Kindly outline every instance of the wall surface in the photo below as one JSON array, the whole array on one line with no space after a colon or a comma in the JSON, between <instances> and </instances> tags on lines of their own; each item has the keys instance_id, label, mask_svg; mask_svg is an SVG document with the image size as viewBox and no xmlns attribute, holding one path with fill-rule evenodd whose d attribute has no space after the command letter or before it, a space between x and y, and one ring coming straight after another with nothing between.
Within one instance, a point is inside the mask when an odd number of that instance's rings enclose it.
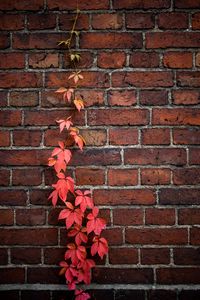
<instances>
[{"instance_id":1,"label":"wall surface","mask_svg":"<svg viewBox=\"0 0 200 300\"><path fill-rule=\"evenodd\" d=\"M78 185L93 191L94 200L108 221L108 226L105 233L110 245L109 256L93 271L92 293L96 299L130 299L143 300L168 299L173 300L200 299L200 167L200 130L200 91L200 0L78 0L81 13L77 28L81 33L75 44L82 57L80 67L84 76L79 93L85 98L87 107L76 120L88 145L82 154L76 149L70 169ZM70 66L66 50L57 46L58 41L66 38L71 26L77 1L65 0L0 0L0 31L0 101L1 105L0 118L0 182L2 186L0 193L0 291L1 299L38 299L48 300L63 299L66 293L63 279L58 276L58 264L65 252L66 240L64 224L56 221L60 208L52 209L51 203L47 199L55 178L53 172L46 165L53 146L57 144L59 132L55 122L56 118L68 116L70 112L60 97L53 92L59 87L67 84Z\"/></svg>"}]
</instances>

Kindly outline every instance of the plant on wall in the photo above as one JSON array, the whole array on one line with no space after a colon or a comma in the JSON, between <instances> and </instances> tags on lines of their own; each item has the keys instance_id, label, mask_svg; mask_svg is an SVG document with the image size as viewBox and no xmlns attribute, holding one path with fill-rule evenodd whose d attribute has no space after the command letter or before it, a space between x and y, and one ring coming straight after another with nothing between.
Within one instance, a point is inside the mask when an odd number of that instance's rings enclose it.
<instances>
[{"instance_id":1,"label":"plant on wall","mask_svg":"<svg viewBox=\"0 0 200 300\"><path fill-rule=\"evenodd\" d=\"M86 300L90 298L90 295L82 290L77 288L77 284L81 283L90 284L91 280L91 269L96 265L93 257L98 256L102 259L108 252L108 245L106 239L101 236L102 231L106 225L106 221L98 216L99 210L95 205L89 190L82 191L78 189L75 191L75 183L73 178L67 174L67 167L72 158L72 151L66 147L76 145L82 151L85 144L85 140L80 134L78 128L74 126L72 115L64 119L60 119L56 121L59 126L61 132L65 130L67 134L66 141L58 141L58 147L54 148L48 161L48 165L54 168L57 178L57 182L52 184L53 190L49 197L52 201L53 206L55 207L59 199L63 202L64 207L60 212L58 219L65 221L67 238L71 242L67 244L67 249L64 256L64 260L60 262L61 269L59 275L65 275L67 285L70 290L75 290L75 300ZM68 40L59 41L59 45L63 45L67 47L70 60L73 66L74 70L68 78L71 87L61 87L55 92L63 95L63 100L73 107L79 112L84 108L84 101L75 95L78 87L80 80L84 80L83 76L77 68L77 64L81 58L80 54L71 50L71 45L74 38L80 34L75 29L80 12L77 7L76 14Z\"/></svg>"}]
</instances>

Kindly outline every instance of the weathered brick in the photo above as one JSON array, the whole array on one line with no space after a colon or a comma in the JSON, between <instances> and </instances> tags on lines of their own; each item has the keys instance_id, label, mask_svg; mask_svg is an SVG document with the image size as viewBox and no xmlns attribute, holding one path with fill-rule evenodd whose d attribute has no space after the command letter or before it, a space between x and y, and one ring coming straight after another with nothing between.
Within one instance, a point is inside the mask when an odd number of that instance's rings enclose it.
<instances>
[{"instance_id":1,"label":"weathered brick","mask_svg":"<svg viewBox=\"0 0 200 300\"><path fill-rule=\"evenodd\" d=\"M126 15L126 27L129 29L150 29L154 27L155 18L154 15L145 13L129 13L127 14Z\"/></svg>"},{"instance_id":2,"label":"weathered brick","mask_svg":"<svg viewBox=\"0 0 200 300\"><path fill-rule=\"evenodd\" d=\"M151 205L155 203L155 195L154 190L150 189L115 189L109 190L104 189L100 190L94 190L94 195L95 203L98 205L136 205L138 204Z\"/></svg>"},{"instance_id":3,"label":"weathered brick","mask_svg":"<svg viewBox=\"0 0 200 300\"><path fill-rule=\"evenodd\" d=\"M38 130L16 130L14 131L13 132L13 142L15 146L39 146L41 142L42 136L42 132Z\"/></svg>"},{"instance_id":4,"label":"weathered brick","mask_svg":"<svg viewBox=\"0 0 200 300\"><path fill-rule=\"evenodd\" d=\"M0 223L1 227L2 225L6 226L5 225L7 226L15 224L14 223L14 211L10 209L1 209L0 212Z\"/></svg>"},{"instance_id":5,"label":"weathered brick","mask_svg":"<svg viewBox=\"0 0 200 300\"><path fill-rule=\"evenodd\" d=\"M148 110L144 109L134 109L130 108L132 109L125 109L111 110L113 109L89 110L88 113L88 121L89 125L143 125L148 124L148 120L149 114Z\"/></svg>"},{"instance_id":6,"label":"weathered brick","mask_svg":"<svg viewBox=\"0 0 200 300\"><path fill-rule=\"evenodd\" d=\"M108 93L108 102L110 106L131 106L135 104L136 104L136 92L133 90L110 90Z\"/></svg>"},{"instance_id":7,"label":"weathered brick","mask_svg":"<svg viewBox=\"0 0 200 300\"><path fill-rule=\"evenodd\" d=\"M3 88L32 88L41 87L42 85L42 78L41 74L30 72L14 72L10 73L2 72L0 74L0 87Z\"/></svg>"},{"instance_id":8,"label":"weathered brick","mask_svg":"<svg viewBox=\"0 0 200 300\"><path fill-rule=\"evenodd\" d=\"M173 209L163 209L151 208L147 208L145 212L145 224L148 225L174 225L175 223L175 210Z\"/></svg>"},{"instance_id":9,"label":"weathered brick","mask_svg":"<svg viewBox=\"0 0 200 300\"><path fill-rule=\"evenodd\" d=\"M122 128L117 127L119 128L110 128L109 131L109 144L118 145L125 145L138 144L138 130L134 128L126 128L120 127Z\"/></svg>"},{"instance_id":10,"label":"weathered brick","mask_svg":"<svg viewBox=\"0 0 200 300\"><path fill-rule=\"evenodd\" d=\"M0 53L0 68L3 69L21 69L25 67L25 57L23 53L13 52L11 53Z\"/></svg>"},{"instance_id":11,"label":"weathered brick","mask_svg":"<svg viewBox=\"0 0 200 300\"><path fill-rule=\"evenodd\" d=\"M200 87L200 72L196 71L197 72L191 71L182 71L178 72L177 73L177 85L183 87Z\"/></svg>"},{"instance_id":12,"label":"weathered brick","mask_svg":"<svg viewBox=\"0 0 200 300\"><path fill-rule=\"evenodd\" d=\"M168 188L164 189L160 189L159 196L159 203L165 205L167 204L172 205L181 205L179 204L186 205L197 204L197 206L200 202L200 197L199 199L200 194L200 190L197 188L192 188L194 189L188 188L181 188L177 189L173 188Z\"/></svg>"},{"instance_id":13,"label":"weathered brick","mask_svg":"<svg viewBox=\"0 0 200 300\"><path fill-rule=\"evenodd\" d=\"M109 263L112 264L137 264L138 262L138 253L137 249L131 248L110 248L109 255Z\"/></svg>"},{"instance_id":14,"label":"weathered brick","mask_svg":"<svg viewBox=\"0 0 200 300\"><path fill-rule=\"evenodd\" d=\"M75 171L76 181L77 185L101 185L105 183L105 173L104 169L92 168L76 168Z\"/></svg>"},{"instance_id":15,"label":"weathered brick","mask_svg":"<svg viewBox=\"0 0 200 300\"><path fill-rule=\"evenodd\" d=\"M170 68L192 68L193 62L193 57L191 52L166 52L164 55L163 59L163 63L165 67Z\"/></svg>"},{"instance_id":16,"label":"weathered brick","mask_svg":"<svg viewBox=\"0 0 200 300\"><path fill-rule=\"evenodd\" d=\"M47 165L47 161L51 151L49 150L1 150L0 153L0 164L4 166L9 165L23 166L28 165L34 166Z\"/></svg>"},{"instance_id":17,"label":"weathered brick","mask_svg":"<svg viewBox=\"0 0 200 300\"><path fill-rule=\"evenodd\" d=\"M141 184L144 185L165 185L170 184L171 176L171 174L170 169L162 168L163 169L156 168L146 169L146 168L141 170Z\"/></svg>"},{"instance_id":18,"label":"weathered brick","mask_svg":"<svg viewBox=\"0 0 200 300\"><path fill-rule=\"evenodd\" d=\"M75 16L76 15L67 13L62 13L59 17L59 26L61 30L71 30L72 26L73 26L73 21L75 20ZM88 30L89 28L89 15L85 14L80 14L77 20L76 26L76 30Z\"/></svg>"},{"instance_id":19,"label":"weathered brick","mask_svg":"<svg viewBox=\"0 0 200 300\"><path fill-rule=\"evenodd\" d=\"M200 269L195 267L191 268L174 268L170 267L172 268L163 268L157 269L157 282L160 284L199 284Z\"/></svg>"},{"instance_id":20,"label":"weathered brick","mask_svg":"<svg viewBox=\"0 0 200 300\"><path fill-rule=\"evenodd\" d=\"M117 186L128 186L137 185L138 181L138 173L136 169L109 169L108 172L108 185Z\"/></svg>"},{"instance_id":21,"label":"weathered brick","mask_svg":"<svg viewBox=\"0 0 200 300\"><path fill-rule=\"evenodd\" d=\"M22 116L21 115L21 111L17 111L3 110L5 111L0 111L0 125L6 127L4 126L9 127L21 125L21 120Z\"/></svg>"},{"instance_id":22,"label":"weathered brick","mask_svg":"<svg viewBox=\"0 0 200 300\"><path fill-rule=\"evenodd\" d=\"M155 165L164 165L169 164L174 165L178 165L180 166L186 164L186 154L185 149L173 148L149 148L141 149L132 148L128 149L125 149L124 156L125 160L125 164L131 164L144 165L148 164Z\"/></svg>"},{"instance_id":23,"label":"weathered brick","mask_svg":"<svg viewBox=\"0 0 200 300\"><path fill-rule=\"evenodd\" d=\"M115 87L126 87L131 86L143 88L150 87L169 87L173 86L173 75L171 72L167 71L162 72L154 71L137 71L133 72L116 72L112 74L112 86Z\"/></svg>"},{"instance_id":24,"label":"weathered brick","mask_svg":"<svg viewBox=\"0 0 200 300\"><path fill-rule=\"evenodd\" d=\"M170 31L171 32L162 32L146 33L146 49L153 48L192 48L190 47L198 48L200 45L200 33L196 32L176 32L176 34Z\"/></svg>"},{"instance_id":25,"label":"weathered brick","mask_svg":"<svg viewBox=\"0 0 200 300\"><path fill-rule=\"evenodd\" d=\"M200 235L199 237L200 232L200 228L196 228L194 227L190 229L190 244L193 245L200 245Z\"/></svg>"},{"instance_id":26,"label":"weathered brick","mask_svg":"<svg viewBox=\"0 0 200 300\"><path fill-rule=\"evenodd\" d=\"M31 226L44 225L46 220L46 213L44 209L19 209L17 210L16 211L16 224L19 225Z\"/></svg>"},{"instance_id":27,"label":"weathered brick","mask_svg":"<svg viewBox=\"0 0 200 300\"><path fill-rule=\"evenodd\" d=\"M179 224L188 225L195 225L200 224L200 209L198 208L183 208L178 210L178 222Z\"/></svg>"},{"instance_id":28,"label":"weathered brick","mask_svg":"<svg viewBox=\"0 0 200 300\"><path fill-rule=\"evenodd\" d=\"M6 265L8 262L8 256L7 249L4 248L0 248L0 264L2 265Z\"/></svg>"},{"instance_id":29,"label":"weathered brick","mask_svg":"<svg viewBox=\"0 0 200 300\"><path fill-rule=\"evenodd\" d=\"M140 103L143 105L148 105L146 106L153 105L164 105L168 103L168 92L164 90L141 90L140 93Z\"/></svg>"},{"instance_id":30,"label":"weathered brick","mask_svg":"<svg viewBox=\"0 0 200 300\"><path fill-rule=\"evenodd\" d=\"M183 125L200 125L199 110L195 108L196 109L190 108L176 108L170 109L166 108L158 109L154 108L156 109L153 109L153 113L152 118L153 125L176 125L174 126Z\"/></svg>"},{"instance_id":31,"label":"weathered brick","mask_svg":"<svg viewBox=\"0 0 200 300\"><path fill-rule=\"evenodd\" d=\"M145 265L164 264L169 264L170 262L170 253L169 249L163 248L145 248L141 249L141 263ZM154 298L150 298L149 300L151 299L153 300ZM155 299L156 300L156 297Z\"/></svg>"},{"instance_id":32,"label":"weathered brick","mask_svg":"<svg viewBox=\"0 0 200 300\"><path fill-rule=\"evenodd\" d=\"M199 30L200 28L200 13L198 12L192 15L192 29L195 30Z\"/></svg>"},{"instance_id":33,"label":"weathered brick","mask_svg":"<svg viewBox=\"0 0 200 300\"><path fill-rule=\"evenodd\" d=\"M188 14L179 12L171 12L169 13L162 13L158 15L158 27L162 29L184 29L188 28Z\"/></svg>"},{"instance_id":34,"label":"weathered brick","mask_svg":"<svg viewBox=\"0 0 200 300\"><path fill-rule=\"evenodd\" d=\"M0 185L3 186L8 186L10 181L10 171L6 169L0 169Z\"/></svg>"},{"instance_id":35,"label":"weathered brick","mask_svg":"<svg viewBox=\"0 0 200 300\"><path fill-rule=\"evenodd\" d=\"M92 27L95 29L121 29L123 24L122 15L120 14L110 14L106 13L108 14L94 14L92 17Z\"/></svg>"},{"instance_id":36,"label":"weathered brick","mask_svg":"<svg viewBox=\"0 0 200 300\"><path fill-rule=\"evenodd\" d=\"M15 91L17 92L11 92L10 95L10 106L16 106L16 107L20 106L24 107L25 106L37 106L39 102L39 97L37 92L25 91L21 92Z\"/></svg>"},{"instance_id":37,"label":"weathered brick","mask_svg":"<svg viewBox=\"0 0 200 300\"><path fill-rule=\"evenodd\" d=\"M42 9L44 5L43 0L35 0L31 2L30 1L28 2L25 0L20 1L16 0L7 0L5 1L1 1L0 5L0 9L3 10L28 10L29 11L33 10L33 11Z\"/></svg>"},{"instance_id":38,"label":"weathered brick","mask_svg":"<svg viewBox=\"0 0 200 300\"><path fill-rule=\"evenodd\" d=\"M159 55L158 53L150 52L135 52L131 54L130 59L130 63L129 63L131 67L138 68L150 68L159 67L159 62L160 60Z\"/></svg>"},{"instance_id":39,"label":"weathered brick","mask_svg":"<svg viewBox=\"0 0 200 300\"><path fill-rule=\"evenodd\" d=\"M1 190L0 193L0 199L1 205L10 206L24 205L26 204L27 196L25 191L23 190Z\"/></svg>"},{"instance_id":40,"label":"weathered brick","mask_svg":"<svg viewBox=\"0 0 200 300\"><path fill-rule=\"evenodd\" d=\"M177 169L173 170L173 183L176 185L193 185L200 184L200 169L196 168L180 168L182 169Z\"/></svg>"},{"instance_id":41,"label":"weathered brick","mask_svg":"<svg viewBox=\"0 0 200 300\"><path fill-rule=\"evenodd\" d=\"M18 15L20 14L15 15L11 14L1 14L0 25L0 30L8 30L6 31L13 30L22 30L24 27L24 15Z\"/></svg>"},{"instance_id":42,"label":"weathered brick","mask_svg":"<svg viewBox=\"0 0 200 300\"><path fill-rule=\"evenodd\" d=\"M17 185L31 185L29 186L40 185L42 182L42 174L40 169L35 169L36 168L32 169L14 169L13 172L12 178L12 182L14 186Z\"/></svg>"},{"instance_id":43,"label":"weathered brick","mask_svg":"<svg viewBox=\"0 0 200 300\"><path fill-rule=\"evenodd\" d=\"M41 262L41 249L37 248L18 248L20 247L11 249L11 262L14 264L40 264Z\"/></svg>"},{"instance_id":44,"label":"weathered brick","mask_svg":"<svg viewBox=\"0 0 200 300\"><path fill-rule=\"evenodd\" d=\"M191 1L185 0L175 0L175 7L178 8L200 8L200 1L198 0L189 0Z\"/></svg>"},{"instance_id":45,"label":"weathered brick","mask_svg":"<svg viewBox=\"0 0 200 300\"><path fill-rule=\"evenodd\" d=\"M142 209L124 208L117 208L113 210L113 224L116 225L125 226L142 225L143 223L143 211ZM126 215L126 219L125 217Z\"/></svg>"},{"instance_id":46,"label":"weathered brick","mask_svg":"<svg viewBox=\"0 0 200 300\"><path fill-rule=\"evenodd\" d=\"M116 33L118 32L112 33L98 33L94 32L96 33L82 33L81 35L80 46L81 48L98 49L106 48L107 49L113 49L120 48L118 49L131 48L142 48L142 37L140 33Z\"/></svg>"},{"instance_id":47,"label":"weathered brick","mask_svg":"<svg viewBox=\"0 0 200 300\"><path fill-rule=\"evenodd\" d=\"M58 10L74 10L77 8L77 4L76 3L69 0L48 0L48 7L49 9ZM91 2L89 2L84 0L80 0L78 4L79 4L79 9L84 10L103 9L108 9L109 7L109 1L107 0L97 1L99 0L94 0Z\"/></svg>"},{"instance_id":48,"label":"weathered brick","mask_svg":"<svg viewBox=\"0 0 200 300\"><path fill-rule=\"evenodd\" d=\"M35 69L36 68L54 68L58 67L59 62L59 58L58 54L45 53L43 54L30 54L29 57L29 65L30 67Z\"/></svg>"},{"instance_id":49,"label":"weathered brick","mask_svg":"<svg viewBox=\"0 0 200 300\"><path fill-rule=\"evenodd\" d=\"M0 131L0 147L5 147L10 145L10 133L7 131Z\"/></svg>"},{"instance_id":50,"label":"weathered brick","mask_svg":"<svg viewBox=\"0 0 200 300\"><path fill-rule=\"evenodd\" d=\"M149 128L147 129L143 129L142 132L142 144L147 145L169 145L170 143L170 131L167 127L166 129L160 128Z\"/></svg>"},{"instance_id":51,"label":"weathered brick","mask_svg":"<svg viewBox=\"0 0 200 300\"><path fill-rule=\"evenodd\" d=\"M134 1L130 0L121 1L117 0L114 0L114 9L148 9L165 8L169 8L170 6L170 1L168 0L147 0L149 1L143 0L138 0Z\"/></svg>"},{"instance_id":52,"label":"weathered brick","mask_svg":"<svg viewBox=\"0 0 200 300\"><path fill-rule=\"evenodd\" d=\"M0 38L0 49L5 49L9 47L10 45L9 35L5 33L6 34L1 33Z\"/></svg>"},{"instance_id":53,"label":"weathered brick","mask_svg":"<svg viewBox=\"0 0 200 300\"><path fill-rule=\"evenodd\" d=\"M29 30L39 30L50 29L54 29L56 26L56 15L50 14L37 14L39 15L34 14L32 15L28 15L27 26Z\"/></svg>"},{"instance_id":54,"label":"weathered brick","mask_svg":"<svg viewBox=\"0 0 200 300\"><path fill-rule=\"evenodd\" d=\"M114 68L112 69L120 68L124 67L126 62L126 56L124 52L100 52L97 58L97 63L98 67L103 68Z\"/></svg>"},{"instance_id":55,"label":"weathered brick","mask_svg":"<svg viewBox=\"0 0 200 300\"><path fill-rule=\"evenodd\" d=\"M199 265L200 263L200 258L199 253L200 249L184 248L175 248L174 250L173 248L174 261L175 265Z\"/></svg>"},{"instance_id":56,"label":"weathered brick","mask_svg":"<svg viewBox=\"0 0 200 300\"><path fill-rule=\"evenodd\" d=\"M91 68L93 66L94 60L94 53L87 51L81 51L80 56L80 60L78 64L79 68L80 69ZM63 67L69 69L74 69L74 63L72 62L68 53L64 53L63 58Z\"/></svg>"},{"instance_id":57,"label":"weathered brick","mask_svg":"<svg viewBox=\"0 0 200 300\"><path fill-rule=\"evenodd\" d=\"M176 90L172 91L172 99L174 104L179 105L192 105L199 104L200 102L200 94L198 90L197 90L191 89L193 90Z\"/></svg>"},{"instance_id":58,"label":"weathered brick","mask_svg":"<svg viewBox=\"0 0 200 300\"><path fill-rule=\"evenodd\" d=\"M189 163L192 164L200 164L200 149L198 148L190 148L189 151Z\"/></svg>"},{"instance_id":59,"label":"weathered brick","mask_svg":"<svg viewBox=\"0 0 200 300\"><path fill-rule=\"evenodd\" d=\"M182 245L187 244L188 235L187 233L187 229L167 228L155 228L135 229L130 228L126 229L126 234L125 238L127 243L134 244L140 244L147 245L145 244L154 245Z\"/></svg>"}]
</instances>

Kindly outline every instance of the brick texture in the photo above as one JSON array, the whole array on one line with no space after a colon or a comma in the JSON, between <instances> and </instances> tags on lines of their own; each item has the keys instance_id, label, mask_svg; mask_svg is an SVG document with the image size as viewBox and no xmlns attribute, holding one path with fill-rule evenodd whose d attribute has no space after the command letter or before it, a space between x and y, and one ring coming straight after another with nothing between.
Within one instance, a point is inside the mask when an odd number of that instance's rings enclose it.
<instances>
[{"instance_id":1,"label":"brick texture","mask_svg":"<svg viewBox=\"0 0 200 300\"><path fill-rule=\"evenodd\" d=\"M106 259L98 262L98 266L93 272L93 283L97 284L95 291L91 286L92 299L130 300L177 300L200 299L199 283L200 279L200 106L200 0L79 0L80 15L76 29L81 32L72 43L72 49L76 48L81 57L79 66L84 77L78 88L77 95L85 100L86 109L73 117L75 125L79 126L86 141L85 151L81 153L76 149L68 171L75 178L78 188L91 189L95 203L99 206L101 215L106 218L108 225L104 233L110 244L110 250ZM58 265L65 251L66 237L62 222L56 221L61 208L53 209L47 199L56 176L47 166L47 159L58 139L59 131L56 127L56 119L70 117L71 111L63 101L62 95L56 95L55 90L61 86L68 86L68 77L75 67L70 62L67 50L62 46L58 46L59 41L67 38L75 15L76 1L66 0L1 0L0 5L0 107L0 282L6 290L0 288L0 298L14 300L39 299L48 300L73 299L72 293L64 290L64 280L58 274ZM26 289L26 284L42 284L40 290ZM59 290L52 290L48 284L60 284ZM10 288L10 284L18 284L19 290ZM62 132L60 138L66 138ZM109 283L109 289L103 289ZM118 284L126 285L118 288ZM130 290L126 284L131 284ZM156 289L151 289L151 283Z\"/></svg>"}]
</instances>

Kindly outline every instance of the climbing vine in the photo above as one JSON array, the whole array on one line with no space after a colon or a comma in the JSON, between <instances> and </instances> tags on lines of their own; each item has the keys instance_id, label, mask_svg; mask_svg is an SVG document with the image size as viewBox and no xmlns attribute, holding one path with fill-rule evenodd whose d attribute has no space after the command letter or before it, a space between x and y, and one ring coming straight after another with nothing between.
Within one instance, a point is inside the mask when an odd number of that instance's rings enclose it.
<instances>
[{"instance_id":1,"label":"climbing vine","mask_svg":"<svg viewBox=\"0 0 200 300\"><path fill-rule=\"evenodd\" d=\"M56 183L52 184L53 190L49 197L55 207L59 198L63 203L64 207L60 212L58 219L65 220L67 241L70 240L70 243L68 243L64 258L60 263L61 268L60 275L64 275L69 289L75 291L75 300L86 300L90 298L89 294L76 286L80 283L90 284L91 280L91 269L95 267L95 256L99 256L101 259L107 254L108 250L107 240L101 236L102 230L106 227L106 221L98 216L99 210L95 205L89 190L82 191L75 188L75 183L73 178L67 174L67 168L72 158L73 153L69 148L75 144L82 152L85 144L84 138L80 135L79 130L74 124L72 115L64 119L60 119L56 120L61 132L66 130L66 140L58 140L58 147L54 148L48 161L48 165L54 168L58 179ZM79 112L84 108L84 102L82 98L77 97L76 93L80 80L85 80L77 66L81 58L80 54L75 51L72 51L71 46L74 37L78 36L79 32L75 30L80 11L77 6L76 14L68 40L59 41L59 45L63 45L67 47L70 61L73 65L74 70L68 78L70 87L61 87L55 92L63 95L63 100L73 107Z\"/></svg>"}]
</instances>

